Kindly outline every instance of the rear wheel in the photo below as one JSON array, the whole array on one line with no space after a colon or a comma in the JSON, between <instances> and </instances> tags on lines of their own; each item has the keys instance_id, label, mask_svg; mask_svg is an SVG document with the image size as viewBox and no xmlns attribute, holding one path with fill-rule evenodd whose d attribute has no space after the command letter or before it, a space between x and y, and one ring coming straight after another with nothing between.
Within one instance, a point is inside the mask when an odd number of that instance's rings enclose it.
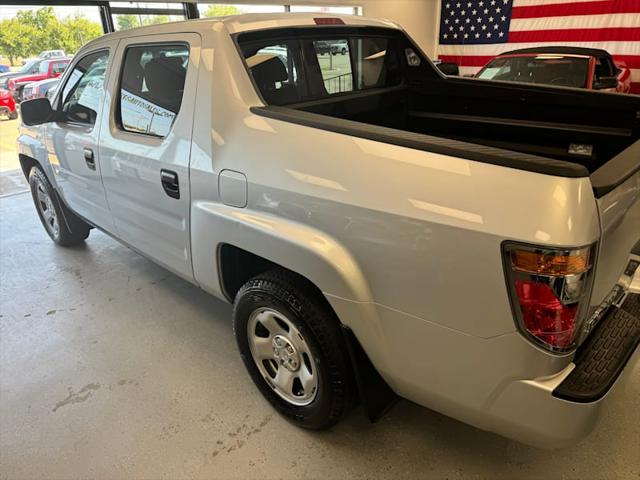
<instances>
[{"instance_id":1,"label":"rear wheel","mask_svg":"<svg viewBox=\"0 0 640 480\"><path fill-rule=\"evenodd\" d=\"M90 226L80 219L63 204L44 173L39 167L33 167L30 172L29 178L29 182L33 200L40 219L46 231L53 241L62 246L72 246L81 243L88 237L90 230Z\"/></svg>"},{"instance_id":2,"label":"rear wheel","mask_svg":"<svg viewBox=\"0 0 640 480\"><path fill-rule=\"evenodd\" d=\"M274 270L251 279L238 292L234 305L234 331L239 349L246 367L257 387L269 402L284 416L301 427L312 429L325 429L335 424L354 403L355 389L350 363L338 322L333 313L312 288L288 272Z\"/></svg>"}]
</instances>

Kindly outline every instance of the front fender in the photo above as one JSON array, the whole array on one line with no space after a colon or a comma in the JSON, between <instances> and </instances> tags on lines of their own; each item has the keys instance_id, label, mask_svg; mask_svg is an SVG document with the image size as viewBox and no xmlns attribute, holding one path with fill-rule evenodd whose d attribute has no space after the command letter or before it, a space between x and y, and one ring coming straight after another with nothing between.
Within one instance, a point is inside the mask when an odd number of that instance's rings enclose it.
<instances>
[{"instance_id":1,"label":"front fender","mask_svg":"<svg viewBox=\"0 0 640 480\"><path fill-rule=\"evenodd\" d=\"M41 133L32 127L27 127L21 126L19 129L19 135L17 139L17 149L18 153L21 157L21 164L26 178L30 172L25 167L22 156L28 157L36 161L42 168L53 187L57 189L56 179L53 173L52 167L49 161L46 145L41 138Z\"/></svg>"}]
</instances>

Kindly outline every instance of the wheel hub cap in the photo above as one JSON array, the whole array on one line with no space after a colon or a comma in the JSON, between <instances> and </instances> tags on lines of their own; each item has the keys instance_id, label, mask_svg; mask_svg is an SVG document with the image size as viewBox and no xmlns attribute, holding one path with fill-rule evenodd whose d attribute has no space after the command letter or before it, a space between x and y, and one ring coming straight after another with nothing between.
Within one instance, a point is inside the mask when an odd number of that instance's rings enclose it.
<instances>
[{"instance_id":1,"label":"wheel hub cap","mask_svg":"<svg viewBox=\"0 0 640 480\"><path fill-rule=\"evenodd\" d=\"M293 373L298 370L300 365L300 358L298 353L294 346L284 337L280 335L274 335L272 343L273 345L274 357L280 364Z\"/></svg>"},{"instance_id":2,"label":"wheel hub cap","mask_svg":"<svg viewBox=\"0 0 640 480\"><path fill-rule=\"evenodd\" d=\"M285 315L275 310L267 308L259 308L250 314L247 324L247 338L253 360L261 375L274 392L289 403L298 406L308 405L316 398L319 382L319 374L314 357L308 344L295 324Z\"/></svg>"}]
</instances>

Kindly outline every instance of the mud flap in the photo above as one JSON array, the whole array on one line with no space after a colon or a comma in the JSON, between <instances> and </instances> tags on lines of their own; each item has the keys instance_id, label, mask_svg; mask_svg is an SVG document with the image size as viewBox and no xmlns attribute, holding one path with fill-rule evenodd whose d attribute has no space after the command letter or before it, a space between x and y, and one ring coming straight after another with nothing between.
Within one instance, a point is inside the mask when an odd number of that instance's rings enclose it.
<instances>
[{"instance_id":1,"label":"mud flap","mask_svg":"<svg viewBox=\"0 0 640 480\"><path fill-rule=\"evenodd\" d=\"M376 370L358 341L351 329L342 324L342 332L346 343L353 368L358 389L359 397L366 414L371 422L375 423L381 418L397 403L400 398L388 385Z\"/></svg>"}]
</instances>

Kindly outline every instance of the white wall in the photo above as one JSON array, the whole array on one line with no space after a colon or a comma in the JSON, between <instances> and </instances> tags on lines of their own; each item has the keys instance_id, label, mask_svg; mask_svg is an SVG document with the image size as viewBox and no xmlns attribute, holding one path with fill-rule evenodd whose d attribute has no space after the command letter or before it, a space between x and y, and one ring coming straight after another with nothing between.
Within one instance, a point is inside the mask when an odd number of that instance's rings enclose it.
<instances>
[{"instance_id":1,"label":"white wall","mask_svg":"<svg viewBox=\"0 0 640 480\"><path fill-rule=\"evenodd\" d=\"M362 0L358 2L343 2L347 4L357 3L363 7L364 16L385 18L400 24L418 44L430 58L435 58L438 35L440 0Z\"/></svg>"}]
</instances>

